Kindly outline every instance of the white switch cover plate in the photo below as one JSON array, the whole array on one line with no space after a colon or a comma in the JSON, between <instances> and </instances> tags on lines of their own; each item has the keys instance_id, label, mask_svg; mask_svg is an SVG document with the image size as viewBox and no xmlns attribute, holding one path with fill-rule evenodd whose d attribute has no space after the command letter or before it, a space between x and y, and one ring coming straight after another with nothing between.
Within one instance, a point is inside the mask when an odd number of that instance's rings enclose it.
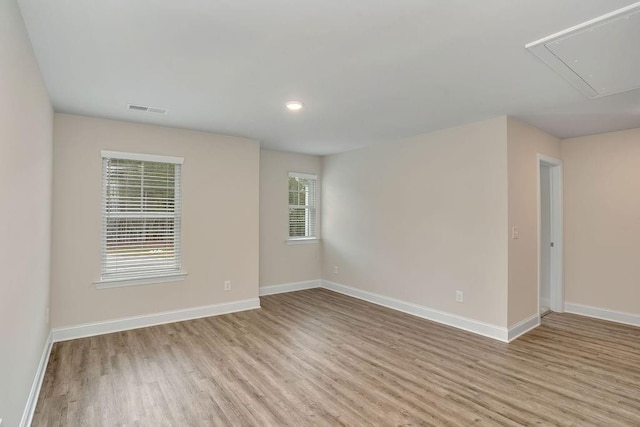
<instances>
[{"instance_id":1,"label":"white switch cover plate","mask_svg":"<svg viewBox=\"0 0 640 427\"><path fill-rule=\"evenodd\" d=\"M463 291L458 291L460 290L456 291L456 301L459 302L463 302Z\"/></svg>"}]
</instances>

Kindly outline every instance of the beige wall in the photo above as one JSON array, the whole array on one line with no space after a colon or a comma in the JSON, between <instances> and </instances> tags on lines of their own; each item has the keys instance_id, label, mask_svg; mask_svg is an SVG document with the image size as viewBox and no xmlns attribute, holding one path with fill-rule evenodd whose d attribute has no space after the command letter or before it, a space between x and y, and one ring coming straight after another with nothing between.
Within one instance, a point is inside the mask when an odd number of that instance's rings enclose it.
<instances>
[{"instance_id":1,"label":"beige wall","mask_svg":"<svg viewBox=\"0 0 640 427\"><path fill-rule=\"evenodd\" d=\"M565 259L565 302L640 315L640 133L640 129L624 131L564 140L561 143L564 166Z\"/></svg>"},{"instance_id":2,"label":"beige wall","mask_svg":"<svg viewBox=\"0 0 640 427\"><path fill-rule=\"evenodd\" d=\"M297 245L287 245L286 241L288 237L288 172L299 172L317 174L320 182L321 164L321 158L317 156L287 153L269 150L261 150L260 159L260 286L284 284L320 279L321 275L320 261L321 257L321 243Z\"/></svg>"},{"instance_id":3,"label":"beige wall","mask_svg":"<svg viewBox=\"0 0 640 427\"><path fill-rule=\"evenodd\" d=\"M0 195L2 202L0 213L0 269L3 275L0 285L0 417L4 419L3 426L17 426L21 418L49 332L47 308L49 301L51 185L53 112L17 5L14 0L0 0Z\"/></svg>"},{"instance_id":4,"label":"beige wall","mask_svg":"<svg viewBox=\"0 0 640 427\"><path fill-rule=\"evenodd\" d=\"M511 326L538 313L538 219L537 215L538 179L538 153L556 158L560 158L560 144L558 139L549 135L534 127L510 117L507 121L508 153L508 230L509 234L508 253L509 282L508 297L508 325ZM519 239L512 239L510 232L515 225L519 231Z\"/></svg>"},{"instance_id":5,"label":"beige wall","mask_svg":"<svg viewBox=\"0 0 640 427\"><path fill-rule=\"evenodd\" d=\"M60 114L55 114L54 159L52 274L52 326L57 327L254 298L258 297L258 265L259 143L252 140L167 128ZM183 267L189 274L185 281L179 282L96 290L92 282L100 277L100 247L101 149L184 157L182 188L183 211L182 232ZM232 291L225 292L222 284L226 280L232 280Z\"/></svg>"},{"instance_id":6,"label":"beige wall","mask_svg":"<svg viewBox=\"0 0 640 427\"><path fill-rule=\"evenodd\" d=\"M507 179L506 117L494 119L349 152L325 157L323 165L323 278L360 289L495 325L505 328L507 321ZM465 298L464 304L455 302L455 290L463 290ZM339 274L333 274L333 266L339 266Z\"/></svg>"}]
</instances>

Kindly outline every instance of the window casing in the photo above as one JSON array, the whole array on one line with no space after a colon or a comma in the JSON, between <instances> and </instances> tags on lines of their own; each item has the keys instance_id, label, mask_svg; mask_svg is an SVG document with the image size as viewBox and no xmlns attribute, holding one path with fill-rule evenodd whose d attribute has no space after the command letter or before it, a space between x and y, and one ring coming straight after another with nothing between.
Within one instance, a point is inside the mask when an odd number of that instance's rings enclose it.
<instances>
[{"instance_id":1,"label":"window casing","mask_svg":"<svg viewBox=\"0 0 640 427\"><path fill-rule=\"evenodd\" d=\"M289 175L289 240L302 240L317 239L317 175L290 172Z\"/></svg>"},{"instance_id":2,"label":"window casing","mask_svg":"<svg viewBox=\"0 0 640 427\"><path fill-rule=\"evenodd\" d=\"M106 284L120 282L117 286L179 280L184 277L181 267L181 170L183 159L174 157L102 151L103 175L102 203L101 278L96 284Z\"/></svg>"}]
</instances>

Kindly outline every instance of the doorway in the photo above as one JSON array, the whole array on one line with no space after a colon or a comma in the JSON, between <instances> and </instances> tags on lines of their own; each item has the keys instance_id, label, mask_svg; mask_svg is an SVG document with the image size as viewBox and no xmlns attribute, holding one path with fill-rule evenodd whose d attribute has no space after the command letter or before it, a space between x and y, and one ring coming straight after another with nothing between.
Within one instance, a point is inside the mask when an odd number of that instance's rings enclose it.
<instances>
[{"instance_id":1,"label":"doorway","mask_svg":"<svg viewBox=\"0 0 640 427\"><path fill-rule=\"evenodd\" d=\"M564 302L562 260L563 247L562 236L562 164L561 160L538 154L538 161L538 300L539 315L542 317L550 312L563 312Z\"/></svg>"}]
</instances>

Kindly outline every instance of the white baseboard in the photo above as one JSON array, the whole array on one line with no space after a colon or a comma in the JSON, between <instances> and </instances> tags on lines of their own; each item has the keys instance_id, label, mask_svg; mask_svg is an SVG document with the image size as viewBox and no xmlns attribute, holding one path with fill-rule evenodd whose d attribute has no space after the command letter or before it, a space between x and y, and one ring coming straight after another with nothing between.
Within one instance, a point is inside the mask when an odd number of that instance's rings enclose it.
<instances>
[{"instance_id":1,"label":"white baseboard","mask_svg":"<svg viewBox=\"0 0 640 427\"><path fill-rule=\"evenodd\" d=\"M263 286L259 287L259 295L262 296L277 294L309 289L321 287L323 282L319 279L313 280L298 282L277 285Z\"/></svg>"},{"instance_id":2,"label":"white baseboard","mask_svg":"<svg viewBox=\"0 0 640 427\"><path fill-rule=\"evenodd\" d=\"M199 318L231 313L260 308L260 302L258 297L253 299L243 300L231 302L164 312L93 323L72 326L52 329L53 342L57 342L98 335L122 331L169 323Z\"/></svg>"},{"instance_id":3,"label":"white baseboard","mask_svg":"<svg viewBox=\"0 0 640 427\"><path fill-rule=\"evenodd\" d=\"M53 343L52 333L50 332L45 342L42 354L34 379L22 417L19 426L22 427L27 427L31 425L40 392Z\"/></svg>"},{"instance_id":4,"label":"white baseboard","mask_svg":"<svg viewBox=\"0 0 640 427\"><path fill-rule=\"evenodd\" d=\"M528 318L523 320L508 328L508 342L511 342L522 335L539 326L540 324L540 314L534 314Z\"/></svg>"},{"instance_id":5,"label":"white baseboard","mask_svg":"<svg viewBox=\"0 0 640 427\"><path fill-rule=\"evenodd\" d=\"M505 328L422 306L395 299L326 280L313 280L308 281L260 287L260 296L277 294L321 287L330 290L413 315L467 331L505 342L510 342L540 325L540 315L535 314L508 328Z\"/></svg>"},{"instance_id":6,"label":"white baseboard","mask_svg":"<svg viewBox=\"0 0 640 427\"><path fill-rule=\"evenodd\" d=\"M636 326L640 326L640 314L635 314L615 311L601 308L566 302L564 305L565 312L582 315L595 318Z\"/></svg>"},{"instance_id":7,"label":"white baseboard","mask_svg":"<svg viewBox=\"0 0 640 427\"><path fill-rule=\"evenodd\" d=\"M508 342L509 335L507 328L494 325L436 310L373 293L330 281L322 280L322 287L337 292L409 314L439 323L498 340L504 342Z\"/></svg>"}]
</instances>

